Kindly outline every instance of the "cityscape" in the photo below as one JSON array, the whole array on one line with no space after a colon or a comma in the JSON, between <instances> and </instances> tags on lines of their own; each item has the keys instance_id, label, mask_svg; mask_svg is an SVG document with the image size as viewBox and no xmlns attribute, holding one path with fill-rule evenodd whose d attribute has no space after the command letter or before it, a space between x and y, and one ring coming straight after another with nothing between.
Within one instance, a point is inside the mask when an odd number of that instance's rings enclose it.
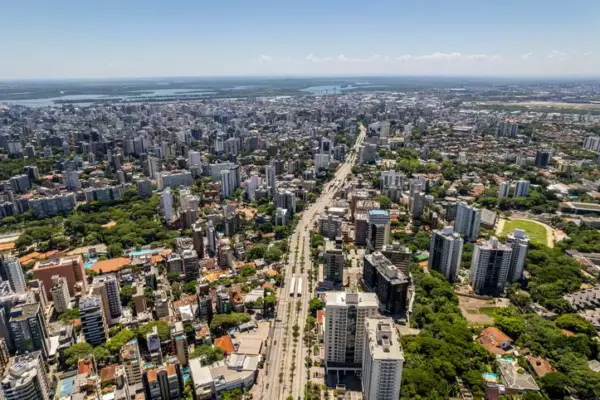
<instances>
[{"instance_id":1,"label":"cityscape","mask_svg":"<svg viewBox=\"0 0 600 400\"><path fill-rule=\"evenodd\" d=\"M10 42L0 66L0 400L577 400L600 399L600 83L597 54L584 46L598 36L597 6L547 8L540 2L476 6L460 0L449 10L447 3L368 5L333 1L329 4L200 4L178 0L171 7L161 3L47 4L36 0L36 8L14 3L3 10L13 18L0 28ZM544 17L548 24L535 28L522 18Z\"/></svg>"}]
</instances>

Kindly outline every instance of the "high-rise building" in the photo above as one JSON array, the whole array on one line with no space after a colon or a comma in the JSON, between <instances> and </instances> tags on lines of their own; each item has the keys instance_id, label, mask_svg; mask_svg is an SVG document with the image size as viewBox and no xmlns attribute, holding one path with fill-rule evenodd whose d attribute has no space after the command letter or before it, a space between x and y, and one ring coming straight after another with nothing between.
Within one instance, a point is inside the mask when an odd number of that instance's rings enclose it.
<instances>
[{"instance_id":1,"label":"high-rise building","mask_svg":"<svg viewBox=\"0 0 600 400\"><path fill-rule=\"evenodd\" d=\"M365 341L365 318L377 316L378 305L376 293L360 293L326 292L326 302L324 343L325 351L325 366L327 371L340 370L351 370L360 371L363 358L363 352Z\"/></svg>"},{"instance_id":2,"label":"high-rise building","mask_svg":"<svg viewBox=\"0 0 600 400\"><path fill-rule=\"evenodd\" d=\"M17 175L17 176L10 177L9 182L12 190L16 193L23 193L27 191L27 190L31 188L31 185L29 177L26 173L21 175Z\"/></svg>"},{"instance_id":3,"label":"high-rise building","mask_svg":"<svg viewBox=\"0 0 600 400\"><path fill-rule=\"evenodd\" d=\"M407 304L409 282L409 278L380 252L377 251L373 253L364 255L363 270L363 281L368 291L374 292L377 296L380 312L387 314L400 314L405 311Z\"/></svg>"},{"instance_id":4,"label":"high-rise building","mask_svg":"<svg viewBox=\"0 0 600 400\"><path fill-rule=\"evenodd\" d=\"M319 230L319 234L320 234L329 239L334 240L338 237L342 235L341 231L342 229L342 218L338 216L331 214L319 214L317 221Z\"/></svg>"},{"instance_id":5,"label":"high-rise building","mask_svg":"<svg viewBox=\"0 0 600 400\"><path fill-rule=\"evenodd\" d=\"M151 332L146 335L146 340L148 352L150 353L150 357L153 362L158 365L162 364L163 360L161 342L159 336L156 325Z\"/></svg>"},{"instance_id":6,"label":"high-rise building","mask_svg":"<svg viewBox=\"0 0 600 400\"><path fill-rule=\"evenodd\" d=\"M0 384L0 397L4 400L50 400L50 394L49 384L41 352L36 351L30 353L16 356L11 358L8 369L8 373L5 375Z\"/></svg>"},{"instance_id":7,"label":"high-rise building","mask_svg":"<svg viewBox=\"0 0 600 400\"><path fill-rule=\"evenodd\" d=\"M158 189L162 190L168 187L172 189L182 186L188 187L193 185L193 179L191 174L189 171L181 170L182 171L161 172L157 174L157 181Z\"/></svg>"},{"instance_id":8,"label":"high-rise building","mask_svg":"<svg viewBox=\"0 0 600 400\"><path fill-rule=\"evenodd\" d=\"M412 253L409 248L405 246L398 243L392 243L394 244L389 244L382 247L381 252L390 262L402 271L404 275L409 276L410 262L412 258Z\"/></svg>"},{"instance_id":9,"label":"high-rise building","mask_svg":"<svg viewBox=\"0 0 600 400\"><path fill-rule=\"evenodd\" d=\"M499 189L498 196L500 198L508 197L509 196L510 186L509 182L505 181L499 185Z\"/></svg>"},{"instance_id":10,"label":"high-rise building","mask_svg":"<svg viewBox=\"0 0 600 400\"><path fill-rule=\"evenodd\" d=\"M444 275L451 283L456 280L461 261L463 245L463 240L458 233L453 232L453 228L449 225L440 230L434 230L431 238L429 254L429 269L437 271Z\"/></svg>"},{"instance_id":11,"label":"high-rise building","mask_svg":"<svg viewBox=\"0 0 600 400\"><path fill-rule=\"evenodd\" d=\"M196 151L190 150L188 153L188 168L201 165L202 160L201 159L201 153Z\"/></svg>"},{"instance_id":12,"label":"high-rise building","mask_svg":"<svg viewBox=\"0 0 600 400\"><path fill-rule=\"evenodd\" d=\"M111 274L101 275L94 277L91 292L95 295L100 297L102 301L105 319L108 325L112 325L117 322L122 315L123 312L120 297L119 283L115 275Z\"/></svg>"},{"instance_id":13,"label":"high-rise building","mask_svg":"<svg viewBox=\"0 0 600 400\"><path fill-rule=\"evenodd\" d=\"M520 180L515 183L515 189L514 196L515 198L520 197L526 197L528 196L530 183L528 180Z\"/></svg>"},{"instance_id":14,"label":"high-rise building","mask_svg":"<svg viewBox=\"0 0 600 400\"><path fill-rule=\"evenodd\" d=\"M483 295L497 295L503 292L508 276L512 254L512 249L510 246L501 244L496 237L492 237L487 241L475 244L474 248L469 276L471 285L475 293Z\"/></svg>"},{"instance_id":15,"label":"high-rise building","mask_svg":"<svg viewBox=\"0 0 600 400\"><path fill-rule=\"evenodd\" d=\"M287 209L288 213L292 214L295 213L296 203L296 197L294 193L288 190L281 190L281 189L276 192L275 197L275 207L278 208Z\"/></svg>"},{"instance_id":16,"label":"high-rise building","mask_svg":"<svg viewBox=\"0 0 600 400\"><path fill-rule=\"evenodd\" d=\"M191 282L196 280L199 278L200 274L198 255L195 250L184 250L181 254L183 268L186 282Z\"/></svg>"},{"instance_id":17,"label":"high-rise building","mask_svg":"<svg viewBox=\"0 0 600 400\"><path fill-rule=\"evenodd\" d=\"M197 224L192 225L192 229L193 247L197 254L200 259L204 258L204 231L201 225Z\"/></svg>"},{"instance_id":18,"label":"high-rise building","mask_svg":"<svg viewBox=\"0 0 600 400\"><path fill-rule=\"evenodd\" d=\"M267 165L266 167L265 165L266 175L266 179L267 185L270 190L271 195L274 196L276 192L276 170L274 165Z\"/></svg>"},{"instance_id":19,"label":"high-rise building","mask_svg":"<svg viewBox=\"0 0 600 400\"><path fill-rule=\"evenodd\" d=\"M141 372L142 360L141 361L139 345L136 337L125 344L120 351L120 358L125 367L127 379L129 385L139 385L142 381L142 376Z\"/></svg>"},{"instance_id":20,"label":"high-rise building","mask_svg":"<svg viewBox=\"0 0 600 400\"><path fill-rule=\"evenodd\" d=\"M11 317L9 323L14 346L17 352L23 353L34 351L41 351L45 358L48 356L50 346L49 337L44 312L39 303L31 303L20 306L11 308Z\"/></svg>"},{"instance_id":21,"label":"high-rise building","mask_svg":"<svg viewBox=\"0 0 600 400\"><path fill-rule=\"evenodd\" d=\"M470 206L463 202L457 203L457 210L454 228L455 231L463 236L465 241L474 241L479 237L481 216L481 209Z\"/></svg>"},{"instance_id":22,"label":"high-rise building","mask_svg":"<svg viewBox=\"0 0 600 400\"><path fill-rule=\"evenodd\" d=\"M336 284L342 284L344 277L344 255L340 242L340 246L336 246L336 243L327 240L326 245L326 250L323 255L324 259L324 280L332 282Z\"/></svg>"},{"instance_id":23,"label":"high-rise building","mask_svg":"<svg viewBox=\"0 0 600 400\"><path fill-rule=\"evenodd\" d=\"M152 196L152 184L150 180L148 179L145 179L138 181L137 184L138 195L143 198L148 198Z\"/></svg>"},{"instance_id":24,"label":"high-rise building","mask_svg":"<svg viewBox=\"0 0 600 400\"><path fill-rule=\"evenodd\" d=\"M5 338L0 338L0 376L5 376L8 365L9 367L10 359L10 355L6 340Z\"/></svg>"},{"instance_id":25,"label":"high-rise building","mask_svg":"<svg viewBox=\"0 0 600 400\"><path fill-rule=\"evenodd\" d=\"M366 239L367 247L371 250L381 250L383 246L389 243L390 226L391 220L388 211L377 209L375 210L369 210L367 214L367 235Z\"/></svg>"},{"instance_id":26,"label":"high-rise building","mask_svg":"<svg viewBox=\"0 0 600 400\"><path fill-rule=\"evenodd\" d=\"M249 201L251 201L255 200L256 196L256 191L259 186L260 186L261 182L261 180L259 176L255 175L251 175L246 181L246 195Z\"/></svg>"},{"instance_id":27,"label":"high-rise building","mask_svg":"<svg viewBox=\"0 0 600 400\"><path fill-rule=\"evenodd\" d=\"M535 163L535 167L543 169L547 168L550 162L551 154L549 151L543 150L539 150L536 152Z\"/></svg>"},{"instance_id":28,"label":"high-rise building","mask_svg":"<svg viewBox=\"0 0 600 400\"><path fill-rule=\"evenodd\" d=\"M66 311L71 308L71 298L69 294L68 283L66 278L56 275L52 277L52 285L51 290L54 303L54 308L56 313L60 314Z\"/></svg>"},{"instance_id":29,"label":"high-rise building","mask_svg":"<svg viewBox=\"0 0 600 400\"><path fill-rule=\"evenodd\" d=\"M363 400L373 400L396 399L400 398L400 391L404 360L404 355L398 334L392 319L386 318L365 318L365 338L362 375Z\"/></svg>"},{"instance_id":30,"label":"high-rise building","mask_svg":"<svg viewBox=\"0 0 600 400\"><path fill-rule=\"evenodd\" d=\"M77 170L70 170L66 171L63 171L63 183L67 190L77 190L81 189L81 186L79 178L79 174Z\"/></svg>"},{"instance_id":31,"label":"high-rise building","mask_svg":"<svg viewBox=\"0 0 600 400\"><path fill-rule=\"evenodd\" d=\"M4 266L4 270L11 288L15 293L24 293L26 290L26 282L24 276L23 270L20 262L18 258L14 257L7 257L3 262Z\"/></svg>"},{"instance_id":32,"label":"high-rise building","mask_svg":"<svg viewBox=\"0 0 600 400\"><path fill-rule=\"evenodd\" d=\"M381 186L383 190L390 187L396 187L403 188L406 177L405 174L397 172L393 170L386 171L381 171Z\"/></svg>"},{"instance_id":33,"label":"high-rise building","mask_svg":"<svg viewBox=\"0 0 600 400\"><path fill-rule=\"evenodd\" d=\"M106 342L107 338L107 325L104 313L102 299L98 296L87 296L81 298L79 303L80 313L80 318L82 326L82 331L86 341L88 343L95 346Z\"/></svg>"},{"instance_id":34,"label":"high-rise building","mask_svg":"<svg viewBox=\"0 0 600 400\"><path fill-rule=\"evenodd\" d=\"M216 231L214 226L211 220L210 219L207 223L206 231L207 243L206 251L207 251L209 257L214 257L216 253L217 249L217 240Z\"/></svg>"},{"instance_id":35,"label":"high-rise building","mask_svg":"<svg viewBox=\"0 0 600 400\"><path fill-rule=\"evenodd\" d=\"M161 202L162 206L163 216L166 222L168 222L172 220L173 216L172 197L171 193L170 188L167 187L163 192L161 195Z\"/></svg>"},{"instance_id":36,"label":"high-rise building","mask_svg":"<svg viewBox=\"0 0 600 400\"><path fill-rule=\"evenodd\" d=\"M228 199L232 195L236 188L234 187L233 178L233 172L230 170L222 170L221 173L221 197L224 199Z\"/></svg>"},{"instance_id":37,"label":"high-rise building","mask_svg":"<svg viewBox=\"0 0 600 400\"><path fill-rule=\"evenodd\" d=\"M150 179L155 179L159 176L158 175L161 170L161 165L160 161L157 156L149 155L147 159L147 169L148 175Z\"/></svg>"},{"instance_id":38,"label":"high-rise building","mask_svg":"<svg viewBox=\"0 0 600 400\"><path fill-rule=\"evenodd\" d=\"M517 229L508 234L506 238L506 244L512 248L512 252L507 280L512 283L521 280L526 260L530 240L523 230Z\"/></svg>"}]
</instances>

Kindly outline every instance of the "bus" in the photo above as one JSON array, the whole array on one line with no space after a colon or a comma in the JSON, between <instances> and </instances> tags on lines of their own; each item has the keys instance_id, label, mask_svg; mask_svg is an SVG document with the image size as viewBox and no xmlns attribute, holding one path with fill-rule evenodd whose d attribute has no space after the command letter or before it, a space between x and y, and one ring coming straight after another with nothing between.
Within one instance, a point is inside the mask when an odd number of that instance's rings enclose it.
<instances>
[{"instance_id":1,"label":"bus","mask_svg":"<svg viewBox=\"0 0 600 400\"><path fill-rule=\"evenodd\" d=\"M290 283L289 292L290 297L294 297L295 293L295 286L296 278L294 277L293 276Z\"/></svg>"},{"instance_id":2,"label":"bus","mask_svg":"<svg viewBox=\"0 0 600 400\"><path fill-rule=\"evenodd\" d=\"M302 281L303 281L301 277L300 276L297 280L297 293L298 297L301 297L302 293Z\"/></svg>"}]
</instances>

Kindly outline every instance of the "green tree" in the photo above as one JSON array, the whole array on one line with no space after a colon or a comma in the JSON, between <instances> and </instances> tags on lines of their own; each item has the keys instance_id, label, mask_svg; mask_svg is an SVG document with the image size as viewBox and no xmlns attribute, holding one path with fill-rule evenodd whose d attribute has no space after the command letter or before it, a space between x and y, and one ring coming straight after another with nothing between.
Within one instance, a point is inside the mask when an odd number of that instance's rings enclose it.
<instances>
[{"instance_id":1,"label":"green tree","mask_svg":"<svg viewBox=\"0 0 600 400\"><path fill-rule=\"evenodd\" d=\"M393 203L390 198L384 195L379 195L381 196L376 197L380 204L380 208L386 210L390 209L392 207Z\"/></svg>"},{"instance_id":2,"label":"green tree","mask_svg":"<svg viewBox=\"0 0 600 400\"><path fill-rule=\"evenodd\" d=\"M195 347L194 351L190 354L189 358L192 359L202 357L201 364L204 366L212 364L216 362L224 359L224 351L220 347L208 345L200 345Z\"/></svg>"},{"instance_id":3,"label":"green tree","mask_svg":"<svg viewBox=\"0 0 600 400\"><path fill-rule=\"evenodd\" d=\"M66 363L69 367L73 366L77 364L78 360L86 357L92 354L93 348L90 344L83 342L79 343L76 343L72 345L65 350L64 354L66 358Z\"/></svg>"},{"instance_id":4,"label":"green tree","mask_svg":"<svg viewBox=\"0 0 600 400\"><path fill-rule=\"evenodd\" d=\"M324 306L324 302L318 298L312 298L309 302L309 309L310 313L314 316L316 316L317 312L317 311L322 310Z\"/></svg>"},{"instance_id":5,"label":"green tree","mask_svg":"<svg viewBox=\"0 0 600 400\"><path fill-rule=\"evenodd\" d=\"M131 285L123 285L120 290L120 296L121 302L123 306L128 306L131 304L132 300L133 293L133 289Z\"/></svg>"},{"instance_id":6,"label":"green tree","mask_svg":"<svg viewBox=\"0 0 600 400\"><path fill-rule=\"evenodd\" d=\"M276 262L281 260L282 256L283 255L281 250L277 247L275 246L271 246L266 252L264 256L265 261L268 263Z\"/></svg>"}]
</instances>

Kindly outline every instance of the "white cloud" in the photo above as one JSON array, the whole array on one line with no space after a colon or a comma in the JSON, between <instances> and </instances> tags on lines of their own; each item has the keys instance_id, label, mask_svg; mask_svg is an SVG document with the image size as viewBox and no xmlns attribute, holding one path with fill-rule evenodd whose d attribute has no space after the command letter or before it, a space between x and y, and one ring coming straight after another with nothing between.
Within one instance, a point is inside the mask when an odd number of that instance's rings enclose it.
<instances>
[{"instance_id":1,"label":"white cloud","mask_svg":"<svg viewBox=\"0 0 600 400\"><path fill-rule=\"evenodd\" d=\"M458 52L445 53L441 52L434 52L434 53L417 56L409 55L404 55L394 58L399 61L414 60L430 60L435 61L458 60L497 60L503 58L498 55L476 54L465 54Z\"/></svg>"},{"instance_id":2,"label":"white cloud","mask_svg":"<svg viewBox=\"0 0 600 400\"><path fill-rule=\"evenodd\" d=\"M565 58L567 55L567 53L557 50L554 49L549 53L547 57L550 59L559 58Z\"/></svg>"},{"instance_id":3,"label":"white cloud","mask_svg":"<svg viewBox=\"0 0 600 400\"><path fill-rule=\"evenodd\" d=\"M272 57L268 55L260 55L259 58L260 61L271 61L272 59Z\"/></svg>"},{"instance_id":4,"label":"white cloud","mask_svg":"<svg viewBox=\"0 0 600 400\"><path fill-rule=\"evenodd\" d=\"M531 52L529 52L520 56L521 59L529 59L532 55L533 53Z\"/></svg>"},{"instance_id":5,"label":"white cloud","mask_svg":"<svg viewBox=\"0 0 600 400\"><path fill-rule=\"evenodd\" d=\"M582 54L586 57L592 56L590 55L594 54L591 52L586 52Z\"/></svg>"}]
</instances>

